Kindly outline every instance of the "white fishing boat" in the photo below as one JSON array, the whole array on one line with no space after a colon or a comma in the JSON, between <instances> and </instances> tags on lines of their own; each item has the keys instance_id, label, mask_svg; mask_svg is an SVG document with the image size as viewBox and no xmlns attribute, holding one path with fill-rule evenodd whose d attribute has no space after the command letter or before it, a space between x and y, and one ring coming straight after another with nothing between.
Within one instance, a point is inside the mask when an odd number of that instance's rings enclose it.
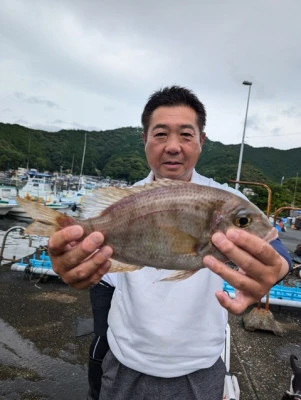
<instances>
[{"instance_id":1,"label":"white fishing boat","mask_svg":"<svg viewBox=\"0 0 301 400\"><path fill-rule=\"evenodd\" d=\"M6 215L13 210L13 208L18 205L17 204L14 199L14 195L15 196L17 192L15 187L3 186L1 187L0 188L0 214L1 216Z\"/></svg>"},{"instance_id":2,"label":"white fishing boat","mask_svg":"<svg viewBox=\"0 0 301 400\"><path fill-rule=\"evenodd\" d=\"M74 191L70 190L61 192L59 198L60 203L69 206L74 206L72 205L80 206L81 202L82 202L82 198L86 193L85 189L82 189L78 191Z\"/></svg>"},{"instance_id":3,"label":"white fishing boat","mask_svg":"<svg viewBox=\"0 0 301 400\"><path fill-rule=\"evenodd\" d=\"M52 179L52 174L40 173L35 169L31 169L28 174L28 179L24 187L18 191L18 196L20 197L39 202L50 208L58 210L68 210L68 204L64 204L60 202L58 197L55 192L55 184ZM15 198L17 194L15 188L2 188L1 192L2 196L1 201L7 204L8 215L19 219L30 219L29 215L18 204Z\"/></svg>"},{"instance_id":4,"label":"white fishing boat","mask_svg":"<svg viewBox=\"0 0 301 400\"><path fill-rule=\"evenodd\" d=\"M13 207L14 206L7 203L2 203L0 199L0 216L3 216L9 213Z\"/></svg>"},{"instance_id":5,"label":"white fishing boat","mask_svg":"<svg viewBox=\"0 0 301 400\"><path fill-rule=\"evenodd\" d=\"M59 202L52 202L54 203L49 203L43 204L47 207L51 209L58 210L58 211L63 210L65 210L69 208L69 205L67 204L63 204Z\"/></svg>"},{"instance_id":6,"label":"white fishing boat","mask_svg":"<svg viewBox=\"0 0 301 400\"><path fill-rule=\"evenodd\" d=\"M4 186L0 186L0 200L4 202L6 201L6 202L11 198L15 197L17 194L17 190L15 186L11 186L3 185Z\"/></svg>"},{"instance_id":7,"label":"white fishing boat","mask_svg":"<svg viewBox=\"0 0 301 400\"><path fill-rule=\"evenodd\" d=\"M49 202L56 200L56 196L54 192L54 184L52 180L52 174L42 173L39 172L35 169L31 169L28 174L28 179L24 187L20 189L18 195L22 198L27 198L33 200Z\"/></svg>"},{"instance_id":8,"label":"white fishing boat","mask_svg":"<svg viewBox=\"0 0 301 400\"><path fill-rule=\"evenodd\" d=\"M1 208L2 206L4 211L5 207L7 210L7 212L2 214L0 210L0 215L7 215L16 217L21 219L26 218L26 219L30 219L29 215L19 206L15 199L16 198L10 197L12 198L1 198L0 201Z\"/></svg>"},{"instance_id":9,"label":"white fishing boat","mask_svg":"<svg viewBox=\"0 0 301 400\"><path fill-rule=\"evenodd\" d=\"M8 215L18 219L31 219L30 217L23 208L19 206L16 200L12 199L11 202L12 208L8 211ZM60 202L51 202L47 203L41 203L45 206L49 208L64 212L68 210L69 206L65 204L61 204Z\"/></svg>"},{"instance_id":10,"label":"white fishing boat","mask_svg":"<svg viewBox=\"0 0 301 400\"><path fill-rule=\"evenodd\" d=\"M27 214L23 208L18 205L16 205L9 211L8 216L21 220L29 220L31 219L29 215Z\"/></svg>"}]
</instances>

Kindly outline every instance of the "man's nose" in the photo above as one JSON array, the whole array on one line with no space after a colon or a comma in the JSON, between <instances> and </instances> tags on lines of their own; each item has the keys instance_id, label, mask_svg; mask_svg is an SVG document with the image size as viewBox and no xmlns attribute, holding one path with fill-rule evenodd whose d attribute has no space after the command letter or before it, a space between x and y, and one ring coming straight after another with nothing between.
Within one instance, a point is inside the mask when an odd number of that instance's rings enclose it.
<instances>
[{"instance_id":1,"label":"man's nose","mask_svg":"<svg viewBox=\"0 0 301 400\"><path fill-rule=\"evenodd\" d=\"M165 148L166 152L173 153L177 153L181 151L181 146L179 138L175 135L170 135L167 139L167 140Z\"/></svg>"}]
</instances>

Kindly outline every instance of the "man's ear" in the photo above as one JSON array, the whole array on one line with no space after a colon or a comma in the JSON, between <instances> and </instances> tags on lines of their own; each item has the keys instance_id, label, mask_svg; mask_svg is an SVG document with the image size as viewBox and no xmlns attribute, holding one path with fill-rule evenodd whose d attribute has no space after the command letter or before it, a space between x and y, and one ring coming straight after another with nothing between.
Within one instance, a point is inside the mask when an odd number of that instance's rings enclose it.
<instances>
[{"instance_id":1,"label":"man's ear","mask_svg":"<svg viewBox=\"0 0 301 400\"><path fill-rule=\"evenodd\" d=\"M200 143L202 147L204 143L206 138L206 133L204 132L203 131L200 135Z\"/></svg>"},{"instance_id":2,"label":"man's ear","mask_svg":"<svg viewBox=\"0 0 301 400\"><path fill-rule=\"evenodd\" d=\"M143 131L142 133L142 137L144 144L145 146L147 141L147 136Z\"/></svg>"}]
</instances>

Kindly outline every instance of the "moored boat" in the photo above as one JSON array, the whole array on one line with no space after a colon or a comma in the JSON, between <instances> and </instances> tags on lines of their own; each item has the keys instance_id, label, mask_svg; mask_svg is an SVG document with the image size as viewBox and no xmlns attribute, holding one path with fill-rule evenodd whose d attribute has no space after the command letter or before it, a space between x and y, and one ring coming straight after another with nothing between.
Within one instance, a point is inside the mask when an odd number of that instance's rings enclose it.
<instances>
[{"instance_id":1,"label":"moored boat","mask_svg":"<svg viewBox=\"0 0 301 400\"><path fill-rule=\"evenodd\" d=\"M13 207L14 206L7 203L2 203L0 200L0 216L3 216L9 213Z\"/></svg>"},{"instance_id":2,"label":"moored boat","mask_svg":"<svg viewBox=\"0 0 301 400\"><path fill-rule=\"evenodd\" d=\"M20 189L18 195L23 198L26 198L43 202L44 201L53 202L56 198L54 191L54 185L52 181L52 175L45 173L41 173L34 169L31 169L28 174L28 179L24 187Z\"/></svg>"},{"instance_id":3,"label":"moored boat","mask_svg":"<svg viewBox=\"0 0 301 400\"><path fill-rule=\"evenodd\" d=\"M40 173L35 169L31 169L28 174L28 178L26 183L23 188L19 190L18 195L20 197L29 199L33 201L37 201L41 203L50 208L58 210L68 210L68 204L64 204L59 201L59 199L54 190L55 188L55 182L53 182L52 175L47 173ZM15 199L16 191L13 195L12 191L7 189L4 193L5 197L3 201L10 205L8 211L9 216L14 217L18 219L30 219L29 215L20 207Z\"/></svg>"}]
</instances>

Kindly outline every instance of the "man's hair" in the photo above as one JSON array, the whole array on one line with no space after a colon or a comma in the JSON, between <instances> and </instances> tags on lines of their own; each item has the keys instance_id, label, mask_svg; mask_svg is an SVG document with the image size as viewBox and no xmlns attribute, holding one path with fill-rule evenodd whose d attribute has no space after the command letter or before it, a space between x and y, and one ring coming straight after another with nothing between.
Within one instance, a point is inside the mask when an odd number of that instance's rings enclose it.
<instances>
[{"instance_id":1,"label":"man's hair","mask_svg":"<svg viewBox=\"0 0 301 400\"><path fill-rule=\"evenodd\" d=\"M178 106L187 106L191 108L196 112L197 116L197 123L201 134L206 124L206 111L204 105L200 101L196 95L190 90L184 87L174 86L170 87L165 87L153 93L149 98L144 108L141 119L144 132L146 135L148 130L152 114L158 107L163 106L171 107Z\"/></svg>"}]
</instances>

